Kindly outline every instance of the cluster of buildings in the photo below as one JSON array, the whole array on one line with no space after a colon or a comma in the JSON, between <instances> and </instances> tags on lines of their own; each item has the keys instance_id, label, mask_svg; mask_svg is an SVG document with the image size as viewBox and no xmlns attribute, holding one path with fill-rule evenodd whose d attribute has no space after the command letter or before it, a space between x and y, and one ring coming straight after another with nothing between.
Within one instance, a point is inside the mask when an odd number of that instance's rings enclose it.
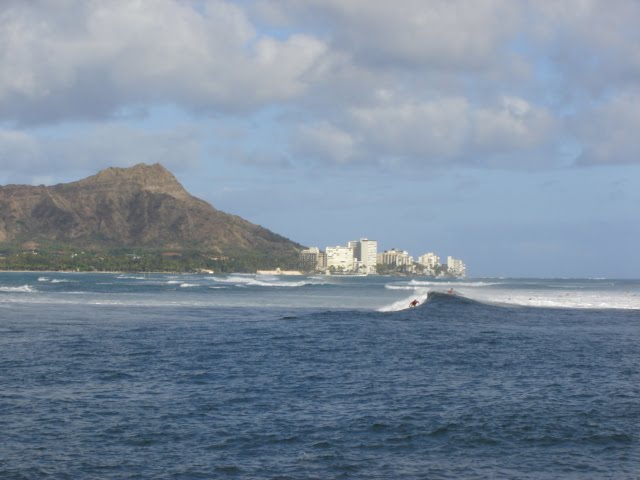
<instances>
[{"instance_id":1,"label":"cluster of buildings","mask_svg":"<svg viewBox=\"0 0 640 480\"><path fill-rule=\"evenodd\" d=\"M300 252L300 260L303 270L308 271L335 274L366 274L391 273L420 274L434 276L443 276L464 277L466 273L466 267L462 260L448 256L446 265L442 264L439 256L434 253L430 252L418 257L417 262L407 251L392 249L378 253L378 245L376 240L365 239L367 238L348 242L346 246L327 246L324 252L317 247L313 247Z\"/></svg>"}]
</instances>

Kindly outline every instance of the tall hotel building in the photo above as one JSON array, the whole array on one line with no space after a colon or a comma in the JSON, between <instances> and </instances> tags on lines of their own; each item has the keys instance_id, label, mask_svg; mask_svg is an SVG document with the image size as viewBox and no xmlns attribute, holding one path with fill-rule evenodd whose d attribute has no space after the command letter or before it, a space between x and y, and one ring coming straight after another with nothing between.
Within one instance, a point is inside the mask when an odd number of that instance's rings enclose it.
<instances>
[{"instance_id":1,"label":"tall hotel building","mask_svg":"<svg viewBox=\"0 0 640 480\"><path fill-rule=\"evenodd\" d=\"M448 256L447 259L447 267L448 273L454 276L459 277L466 277L466 267L462 260L458 259Z\"/></svg>"},{"instance_id":2,"label":"tall hotel building","mask_svg":"<svg viewBox=\"0 0 640 480\"><path fill-rule=\"evenodd\" d=\"M355 267L354 252L354 248L350 246L336 246L334 247L326 247L327 268L331 269L332 267L341 272L353 272Z\"/></svg>"},{"instance_id":3,"label":"tall hotel building","mask_svg":"<svg viewBox=\"0 0 640 480\"><path fill-rule=\"evenodd\" d=\"M377 240L361 239L358 241L353 241L348 243L354 245L354 256L358 264L358 270L363 273L370 274L376 274L377 252Z\"/></svg>"},{"instance_id":4,"label":"tall hotel building","mask_svg":"<svg viewBox=\"0 0 640 480\"><path fill-rule=\"evenodd\" d=\"M430 252L419 257L418 262L421 266L426 267L427 272L434 273L436 269L440 267L440 257L434 253Z\"/></svg>"},{"instance_id":5,"label":"tall hotel building","mask_svg":"<svg viewBox=\"0 0 640 480\"><path fill-rule=\"evenodd\" d=\"M301 251L299 257L301 266L303 270L313 272L326 270L327 264L326 253L322 251L317 247L311 247Z\"/></svg>"}]
</instances>

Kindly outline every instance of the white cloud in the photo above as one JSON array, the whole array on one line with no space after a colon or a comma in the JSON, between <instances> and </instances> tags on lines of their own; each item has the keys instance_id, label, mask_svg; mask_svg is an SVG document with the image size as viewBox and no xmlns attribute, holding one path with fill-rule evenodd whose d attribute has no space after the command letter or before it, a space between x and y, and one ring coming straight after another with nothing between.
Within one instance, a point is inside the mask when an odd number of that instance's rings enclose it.
<instances>
[{"instance_id":1,"label":"white cloud","mask_svg":"<svg viewBox=\"0 0 640 480\"><path fill-rule=\"evenodd\" d=\"M640 125L640 91L627 91L614 97L609 101L581 113L572 123L572 127L582 147L582 152L576 162L581 165L618 164L633 164L640 163L640 135L638 135L638 125Z\"/></svg>"},{"instance_id":2,"label":"white cloud","mask_svg":"<svg viewBox=\"0 0 640 480\"><path fill-rule=\"evenodd\" d=\"M254 114L261 129L250 130L240 147L229 146L229 162L271 165L306 164L306 160L341 165L365 161L377 166L401 162L430 165L468 164L517 168L531 166L544 157L544 164L567 164L557 144L574 132L584 148L582 162L637 161L630 153L635 143L627 125L636 118L623 104L636 102L628 92L640 90L640 38L636 26L640 5L635 0L566 0L559 2L496 0L305 0L279 0L239 2L228 0L157 0L153 3L124 0L35 0L31 2L1 2L0 11L0 125L27 128L34 125L67 125L78 120L109 121L133 111L157 111L158 104L204 113L223 123L233 116L249 122ZM4 130L2 144L26 165L44 165L42 148L64 150L60 158L72 158L71 149L16 130ZM602 130L624 137L617 148L599 136ZM111 123L101 129L103 138L92 141L105 143L108 135L121 139ZM601 130L588 133L587 114L597 116ZM133 139L127 146L144 158L163 155L138 149ZM113 161L127 162L123 147L112 155ZM279 134L268 145L263 128ZM282 116L268 116L276 109Z\"/></svg>"},{"instance_id":3,"label":"white cloud","mask_svg":"<svg viewBox=\"0 0 640 480\"><path fill-rule=\"evenodd\" d=\"M555 2L536 2L531 4L530 13L531 20L526 31L531 41L542 55L547 57L553 69L557 70L562 80L563 94L570 100L576 101L576 94L587 93L595 97L609 94L612 88L626 88L630 85L637 84L640 79L640 35L638 35L638 20L640 16L640 3L634 0L566 0ZM577 102L582 100L578 95Z\"/></svg>"},{"instance_id":4,"label":"white cloud","mask_svg":"<svg viewBox=\"0 0 640 480\"><path fill-rule=\"evenodd\" d=\"M356 60L369 64L415 66L450 69L472 69L483 68L495 62L495 53L506 39L515 34L520 21L519 10L514 2L506 0L438 0L427 2L420 0L405 0L393 2L382 0L310 0L303 2L292 0L262 2L261 9L268 17L284 22L311 24L321 31L330 31L335 47L352 53Z\"/></svg>"},{"instance_id":5,"label":"white cloud","mask_svg":"<svg viewBox=\"0 0 640 480\"><path fill-rule=\"evenodd\" d=\"M358 143L356 138L352 134L326 122L320 124L300 126L297 132L297 136L295 140L294 151L303 160L312 160L327 163L345 164L358 160Z\"/></svg>"},{"instance_id":6,"label":"white cloud","mask_svg":"<svg viewBox=\"0 0 640 480\"><path fill-rule=\"evenodd\" d=\"M500 152L505 151L519 151L538 146L547 142L559 127L559 123L547 109L532 105L524 99L515 97L503 97L499 108L481 108L473 113L473 146L481 152L492 151Z\"/></svg>"},{"instance_id":7,"label":"white cloud","mask_svg":"<svg viewBox=\"0 0 640 480\"><path fill-rule=\"evenodd\" d=\"M322 42L308 35L300 34L281 40L258 34L240 7L220 0L208 0L200 12L184 1L156 0L151 7L147 2L67 0L63 3L43 1L37 2L10 3L0 7L0 65L0 111L5 119L26 123L45 122L71 118L92 118L110 115L122 106L154 103L176 103L191 108L219 110L253 108L265 103L292 99L304 92L314 63L327 50Z\"/></svg>"},{"instance_id":8,"label":"white cloud","mask_svg":"<svg viewBox=\"0 0 640 480\"><path fill-rule=\"evenodd\" d=\"M299 154L330 163L342 164L358 160L385 165L405 164L411 166L470 164L508 168L536 168L548 161L548 152L556 146L558 123L548 110L517 97L504 97L497 104L481 107L473 106L463 97L448 97L422 102L402 101L392 95L382 97L376 106L353 108L337 124L308 125L298 131L297 147Z\"/></svg>"},{"instance_id":9,"label":"white cloud","mask_svg":"<svg viewBox=\"0 0 640 480\"><path fill-rule=\"evenodd\" d=\"M429 102L419 103L400 103L396 101L373 107L352 109L351 113L356 127L365 139L372 155L411 158L423 157L425 162L436 163L451 158L455 158L461 154L467 135L469 108L468 102L463 98L445 98Z\"/></svg>"}]
</instances>

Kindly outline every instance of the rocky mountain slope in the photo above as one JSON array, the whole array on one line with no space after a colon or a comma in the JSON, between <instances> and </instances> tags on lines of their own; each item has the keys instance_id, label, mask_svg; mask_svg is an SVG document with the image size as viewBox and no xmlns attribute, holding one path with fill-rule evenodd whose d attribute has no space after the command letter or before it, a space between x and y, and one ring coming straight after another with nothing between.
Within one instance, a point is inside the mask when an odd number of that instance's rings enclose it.
<instances>
[{"instance_id":1,"label":"rocky mountain slope","mask_svg":"<svg viewBox=\"0 0 640 480\"><path fill-rule=\"evenodd\" d=\"M140 164L130 168L109 168L80 181L52 186L8 185L0 188L0 246L18 245L28 242L41 246L64 245L85 248L117 248L122 247L164 249L188 249L223 254L295 255L301 246L260 226L251 223L239 217L219 211L204 201L190 195L169 171L159 164L150 165Z\"/></svg>"}]
</instances>

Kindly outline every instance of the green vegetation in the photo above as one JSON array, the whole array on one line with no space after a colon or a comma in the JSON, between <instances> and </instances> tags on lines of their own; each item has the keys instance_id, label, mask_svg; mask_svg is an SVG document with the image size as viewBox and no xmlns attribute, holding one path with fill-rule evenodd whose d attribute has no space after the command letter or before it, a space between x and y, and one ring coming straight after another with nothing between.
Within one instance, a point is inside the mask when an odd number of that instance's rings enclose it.
<instances>
[{"instance_id":1,"label":"green vegetation","mask_svg":"<svg viewBox=\"0 0 640 480\"><path fill-rule=\"evenodd\" d=\"M61 247L37 250L24 250L16 248L8 248L0 251L0 270L55 271L105 272L110 271L133 272L195 272L205 270L211 270L217 273L234 272L254 272L258 269L286 268L295 268L298 263L297 255L278 255L270 256L255 254L240 254L234 255L232 251L225 255L196 251L176 251L143 249L87 250Z\"/></svg>"},{"instance_id":2,"label":"green vegetation","mask_svg":"<svg viewBox=\"0 0 640 480\"><path fill-rule=\"evenodd\" d=\"M376 272L381 275L392 275L396 274L401 273L400 269L394 265L390 265L382 264L378 263L376 266Z\"/></svg>"}]
</instances>

